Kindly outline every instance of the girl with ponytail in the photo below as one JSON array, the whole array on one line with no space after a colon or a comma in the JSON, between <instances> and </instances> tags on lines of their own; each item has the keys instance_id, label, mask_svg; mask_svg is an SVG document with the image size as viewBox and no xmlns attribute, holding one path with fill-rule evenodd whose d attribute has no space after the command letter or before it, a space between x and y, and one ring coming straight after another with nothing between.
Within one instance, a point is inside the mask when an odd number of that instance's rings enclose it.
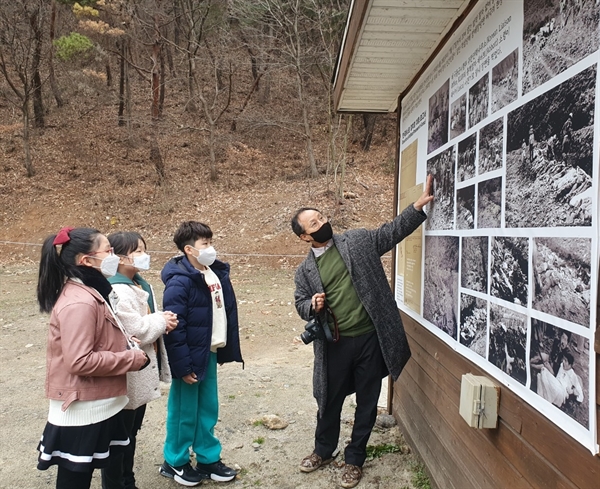
<instances>
[{"instance_id":1,"label":"girl with ponytail","mask_svg":"<svg viewBox=\"0 0 600 489\"><path fill-rule=\"evenodd\" d=\"M148 364L148 357L125 332L113 313L114 294L106 277L114 275L120 260L113 252L107 238L97 230L86 228L62 228L59 233L48 237L43 244L40 263L37 297L41 311L51 313L47 346L46 395L49 399L49 416L39 446L38 469L45 470L53 465L58 465L56 489L90 488L93 470L107 466L110 456L129 443L121 409L128 403L126 373L140 370Z\"/></svg>"}]
</instances>

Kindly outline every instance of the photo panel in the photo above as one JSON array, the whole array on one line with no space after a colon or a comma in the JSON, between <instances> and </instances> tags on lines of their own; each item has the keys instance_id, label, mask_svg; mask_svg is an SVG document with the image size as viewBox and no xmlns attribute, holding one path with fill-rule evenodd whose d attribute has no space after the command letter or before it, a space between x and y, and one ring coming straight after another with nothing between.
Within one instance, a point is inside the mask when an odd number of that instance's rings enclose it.
<instances>
[{"instance_id":1,"label":"photo panel","mask_svg":"<svg viewBox=\"0 0 600 489\"><path fill-rule=\"evenodd\" d=\"M477 228L481 229L490 228L500 228L501 224L502 198L502 177L498 177L487 180L478 183L477 218Z\"/></svg>"},{"instance_id":2,"label":"photo panel","mask_svg":"<svg viewBox=\"0 0 600 489\"><path fill-rule=\"evenodd\" d=\"M518 47L508 55L492 69L492 113L515 101L518 95Z\"/></svg>"},{"instance_id":3,"label":"photo panel","mask_svg":"<svg viewBox=\"0 0 600 489\"><path fill-rule=\"evenodd\" d=\"M527 380L526 361L527 320L526 316L505 307L492 303L490 307L490 333L488 361L525 386Z\"/></svg>"},{"instance_id":4,"label":"photo panel","mask_svg":"<svg viewBox=\"0 0 600 489\"><path fill-rule=\"evenodd\" d=\"M528 290L528 238L520 237L492 237L491 242L491 254L490 273L491 281L490 288L492 296L517 305L527 306Z\"/></svg>"},{"instance_id":5,"label":"photo panel","mask_svg":"<svg viewBox=\"0 0 600 489\"><path fill-rule=\"evenodd\" d=\"M461 292L460 330L459 337L459 342L485 359L487 350L487 301Z\"/></svg>"},{"instance_id":6,"label":"photo panel","mask_svg":"<svg viewBox=\"0 0 600 489\"><path fill-rule=\"evenodd\" d=\"M530 374L531 378L530 389L538 395L565 413L587 429L589 425L589 379L590 341L585 337L536 319L532 319L532 331L530 343Z\"/></svg>"},{"instance_id":7,"label":"photo panel","mask_svg":"<svg viewBox=\"0 0 600 489\"><path fill-rule=\"evenodd\" d=\"M466 94L464 94L452 103L450 113L450 140L458 136L463 133L466 129L466 105L467 101Z\"/></svg>"},{"instance_id":8,"label":"photo panel","mask_svg":"<svg viewBox=\"0 0 600 489\"><path fill-rule=\"evenodd\" d=\"M427 154L439 148L448 142L449 108L449 78L436 92L429 100L428 148Z\"/></svg>"},{"instance_id":9,"label":"photo panel","mask_svg":"<svg viewBox=\"0 0 600 489\"><path fill-rule=\"evenodd\" d=\"M469 90L469 98L468 100L469 104L468 111L469 127L473 127L487 117L489 112L489 76L486 72Z\"/></svg>"},{"instance_id":10,"label":"photo panel","mask_svg":"<svg viewBox=\"0 0 600 489\"><path fill-rule=\"evenodd\" d=\"M439 154L431 158L427 162L427 174L433 176L433 186L434 200L429 207L428 218L426 222L426 229L431 230L449 230L454 228L454 206L456 145L454 145Z\"/></svg>"},{"instance_id":11,"label":"photo panel","mask_svg":"<svg viewBox=\"0 0 600 489\"><path fill-rule=\"evenodd\" d=\"M488 248L489 238L485 236L462 237L461 268L461 286L468 289L479 292L487 293L488 287Z\"/></svg>"},{"instance_id":12,"label":"photo panel","mask_svg":"<svg viewBox=\"0 0 600 489\"><path fill-rule=\"evenodd\" d=\"M513 2L488 0L474 3L461 25L401 99L399 176L412 172L420 183L432 174L434 201L427 206L423 234L419 312L407 305L405 290L409 275L405 270L395 280L399 307L456 353L473 363L523 402L596 454L599 450L595 384L589 380L597 368L593 353L600 255L599 124L595 112L600 105L600 0L521 0ZM573 363L567 361L561 376L573 379L568 367L577 374L582 392L573 394L575 381L561 391L557 370L543 369L541 358L551 353L555 338L560 342L561 330L568 331ZM401 155L418 139L420 150L414 160L407 160Z\"/></svg>"},{"instance_id":13,"label":"photo panel","mask_svg":"<svg viewBox=\"0 0 600 489\"><path fill-rule=\"evenodd\" d=\"M474 133L458 143L457 168L457 181L461 182L475 177L476 171L476 148L477 134Z\"/></svg>"},{"instance_id":14,"label":"photo panel","mask_svg":"<svg viewBox=\"0 0 600 489\"><path fill-rule=\"evenodd\" d=\"M506 192L506 227L517 227L592 226L593 133L597 65L593 65L557 86L508 114L507 121Z\"/></svg>"},{"instance_id":15,"label":"photo panel","mask_svg":"<svg viewBox=\"0 0 600 489\"><path fill-rule=\"evenodd\" d=\"M457 336L457 323L458 315L456 310L458 303L458 273L459 251L459 238L452 236L425 236L425 252L429 258L425 262L423 297L423 317L435 326L455 340Z\"/></svg>"},{"instance_id":16,"label":"photo panel","mask_svg":"<svg viewBox=\"0 0 600 489\"><path fill-rule=\"evenodd\" d=\"M599 29L600 3L594 0L524 0L523 5L524 20L523 25L523 93L527 93L553 78L592 53L598 50L600 43Z\"/></svg>"},{"instance_id":17,"label":"photo panel","mask_svg":"<svg viewBox=\"0 0 600 489\"><path fill-rule=\"evenodd\" d=\"M457 190L457 205L456 228L459 229L474 229L475 213L475 185L471 185Z\"/></svg>"},{"instance_id":18,"label":"photo panel","mask_svg":"<svg viewBox=\"0 0 600 489\"><path fill-rule=\"evenodd\" d=\"M532 305L534 309L578 324L586 327L590 327L591 287L591 239L581 238L539 237L532 240L532 263L533 285L534 290Z\"/></svg>"},{"instance_id":19,"label":"photo panel","mask_svg":"<svg viewBox=\"0 0 600 489\"><path fill-rule=\"evenodd\" d=\"M503 118L499 118L483 127L480 131L479 142L478 175L482 175L490 171L501 169L503 165Z\"/></svg>"}]
</instances>

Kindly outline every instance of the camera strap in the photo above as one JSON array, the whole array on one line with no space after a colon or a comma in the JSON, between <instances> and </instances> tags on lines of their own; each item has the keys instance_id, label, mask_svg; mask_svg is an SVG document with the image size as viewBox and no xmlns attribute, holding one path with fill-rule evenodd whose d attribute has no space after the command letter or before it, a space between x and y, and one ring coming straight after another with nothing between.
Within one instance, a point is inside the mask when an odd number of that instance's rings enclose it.
<instances>
[{"instance_id":1,"label":"camera strap","mask_svg":"<svg viewBox=\"0 0 600 489\"><path fill-rule=\"evenodd\" d=\"M328 314L333 318L334 324L334 331L332 336L328 323L326 328L322 328L325 332L326 337L329 342L338 342L340 337L339 332L338 322L336 317L331 308L325 302L325 309Z\"/></svg>"}]
</instances>

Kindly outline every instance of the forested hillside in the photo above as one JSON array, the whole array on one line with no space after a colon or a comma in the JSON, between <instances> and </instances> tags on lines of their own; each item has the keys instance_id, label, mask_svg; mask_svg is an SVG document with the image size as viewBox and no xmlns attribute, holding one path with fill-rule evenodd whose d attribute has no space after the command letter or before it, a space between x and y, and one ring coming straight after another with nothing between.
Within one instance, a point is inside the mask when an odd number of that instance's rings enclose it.
<instances>
[{"instance_id":1,"label":"forested hillside","mask_svg":"<svg viewBox=\"0 0 600 489\"><path fill-rule=\"evenodd\" d=\"M392 216L395 116L339 116L331 108L331 80L347 14L349 0L82 0L0 0L0 218L3 241L36 242L65 224L95 226L106 232L116 229L140 229L157 247L170 248L170 234L182 219L201 219L211 224L228 243L246 249L279 249L289 237L289 219L297 206L318 204L342 226L370 225Z\"/></svg>"}]
</instances>

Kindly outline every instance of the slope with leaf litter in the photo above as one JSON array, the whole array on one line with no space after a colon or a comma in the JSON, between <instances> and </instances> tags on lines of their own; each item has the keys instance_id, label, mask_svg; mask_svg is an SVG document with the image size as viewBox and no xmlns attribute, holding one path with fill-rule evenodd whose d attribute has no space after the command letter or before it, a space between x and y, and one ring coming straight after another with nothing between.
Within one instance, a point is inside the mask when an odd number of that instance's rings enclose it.
<instances>
[{"instance_id":1,"label":"slope with leaf litter","mask_svg":"<svg viewBox=\"0 0 600 489\"><path fill-rule=\"evenodd\" d=\"M50 113L48 127L33 138L33 151L37 174L31 178L25 177L22 162L21 126L12 116L4 119L8 123L0 127L0 150L4 156L0 170L3 175L0 185L0 222L2 226L2 241L38 243L64 225L96 227L106 234L118 230L138 230L148 240L151 250L174 250L171 237L178 224L183 220L196 219L207 222L215 232L215 240L220 249L231 253L304 254L307 250L291 232L288 221L299 206L318 206L332 218L337 232L349 227L374 227L393 216L393 141L376 133L370 152L361 152L358 143L350 145L344 183L345 198L335 197L337 184L332 174L325 174L325 134L319 143L322 159L320 177L307 179L304 142L276 128L266 133L238 134L223 147L217 182L210 181L208 163L198 136L185 131L171 130L159 142L164 151L167 180L159 184L158 176L148 160L149 142L140 133L130 136L125 128L117 127L112 106L99 107L90 113L74 103ZM3 259L17 259L24 254L23 248L3 245Z\"/></svg>"}]
</instances>

